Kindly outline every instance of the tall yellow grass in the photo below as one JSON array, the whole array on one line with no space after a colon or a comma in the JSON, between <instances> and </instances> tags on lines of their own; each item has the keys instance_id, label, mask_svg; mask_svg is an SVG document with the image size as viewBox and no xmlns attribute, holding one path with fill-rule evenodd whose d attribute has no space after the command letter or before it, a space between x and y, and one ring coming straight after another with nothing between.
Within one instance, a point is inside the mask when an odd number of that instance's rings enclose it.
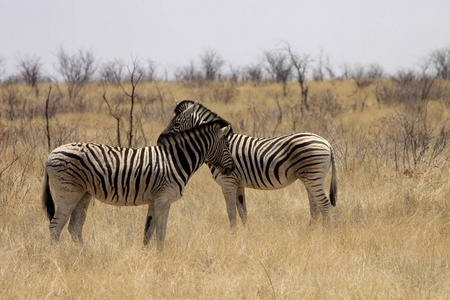
<instances>
[{"instance_id":1,"label":"tall yellow grass","mask_svg":"<svg viewBox=\"0 0 450 300\"><path fill-rule=\"evenodd\" d=\"M73 243L65 229L58 247L51 248L47 221L41 207L41 176L47 153L43 117L39 114L30 119L25 113L11 120L7 118L8 103L1 103L0 136L0 181L0 294L2 299L166 299L181 298L204 299L367 299L447 299L450 294L450 187L448 157L436 165L423 164L409 174L395 169L390 161L376 164L374 157L368 157L365 164L351 164L359 140L350 140L375 135L374 124L402 108L379 105L373 95L373 86L358 90L352 81L311 83L311 92L331 89L344 109L338 116L309 116L306 124L298 120L298 125L314 129L326 139L340 141L323 125L329 122L359 131L347 137L349 162L345 168L339 160L339 193L336 211L337 221L328 228L320 226L308 231L309 211L307 196L302 183L298 181L285 189L270 191L247 190L249 227L245 228L239 223L235 232L230 230L223 198L219 187L212 179L205 165L191 179L182 198L171 206L165 250L159 254L153 245L147 249L142 246L144 220L147 207L113 207L96 201L90 206L83 234L85 243L83 249ZM162 113L141 117L149 145L154 145L159 134L169 121L174 104L173 99L197 99L232 123L236 131L247 134L270 135L293 131L293 121L288 109L298 101L295 83L290 84L290 97L278 99L284 110L281 124L277 124L277 108L274 95L281 95L279 86L242 84L236 87L236 94L230 103L212 102L201 87L188 88L176 83L159 83L165 95ZM60 139L66 141L76 138L105 143L114 142L114 123L93 84L85 92L87 110L82 113L68 109L51 117L52 134L67 134ZM428 106L435 125L444 122L450 117L448 104L433 100ZM25 102L41 109L45 99L44 90L36 99L26 87L19 87ZM153 88L151 84L141 85L143 95L150 95ZM148 105L150 111L160 109L157 101Z\"/></svg>"}]
</instances>

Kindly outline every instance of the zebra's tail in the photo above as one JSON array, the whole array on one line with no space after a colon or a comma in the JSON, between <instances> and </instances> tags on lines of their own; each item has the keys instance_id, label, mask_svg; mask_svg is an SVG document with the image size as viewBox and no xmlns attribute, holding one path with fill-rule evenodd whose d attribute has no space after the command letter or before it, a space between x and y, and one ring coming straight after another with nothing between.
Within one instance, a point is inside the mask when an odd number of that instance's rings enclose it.
<instances>
[{"instance_id":1,"label":"zebra's tail","mask_svg":"<svg viewBox=\"0 0 450 300\"><path fill-rule=\"evenodd\" d=\"M330 201L333 206L336 206L337 196L337 172L335 160L335 157L333 149L330 146L331 153L332 171L332 175L330 189Z\"/></svg>"},{"instance_id":2,"label":"zebra's tail","mask_svg":"<svg viewBox=\"0 0 450 300\"><path fill-rule=\"evenodd\" d=\"M51 221L55 213L55 207L53 199L51 194L49 185L48 174L46 168L45 169L43 179L43 187L42 200L43 208L46 213L49 220Z\"/></svg>"}]
</instances>

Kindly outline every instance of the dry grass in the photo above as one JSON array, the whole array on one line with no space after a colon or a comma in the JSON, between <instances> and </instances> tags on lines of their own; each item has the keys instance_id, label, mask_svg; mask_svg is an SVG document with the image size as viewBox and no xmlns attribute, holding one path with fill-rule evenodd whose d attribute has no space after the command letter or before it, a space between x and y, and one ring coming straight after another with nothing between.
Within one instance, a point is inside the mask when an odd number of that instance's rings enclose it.
<instances>
[{"instance_id":1,"label":"dry grass","mask_svg":"<svg viewBox=\"0 0 450 300\"><path fill-rule=\"evenodd\" d=\"M187 186L184 196L171 207L164 253L158 253L153 245L148 249L142 247L144 220L147 207L119 208L96 202L90 207L84 230L85 247L81 248L71 242L67 230L63 231L60 245L52 250L49 245L48 223L41 208L41 175L47 153L43 117L38 115L29 120L24 114L10 121L3 113L0 120L0 262L0 288L3 299L86 299L137 299L160 298L233 299L239 298L288 299L388 299L446 299L450 293L450 188L448 156L436 165L424 163L410 173L395 170L389 157L375 158L369 142L364 150L357 147L376 137L375 122L403 108L382 106L376 103L371 86L358 90L351 81L311 83L311 92L330 89L344 108L336 117L323 115L319 118L307 115L298 118L298 126L308 128L335 142L340 149L347 143L347 164L344 169L340 155L339 177L338 221L329 228L318 227L310 232L307 227L309 216L306 193L300 181L285 189L268 192L247 190L250 227L246 229L240 224L234 233L229 228L224 201L219 187L211 178L205 165L194 176ZM279 134L292 131L293 117L289 109L296 101L296 85L292 83L289 98L280 98L283 116L282 124L276 124L277 108L273 96L282 89L275 85L255 87L242 83L230 104L210 101L204 88L188 88L176 83L160 83L165 95L163 111L141 118L148 142L152 145L169 120L174 98L179 99L205 97L203 103L233 123L236 131L249 134ZM54 134L59 132L61 141L67 142L74 138L99 142L114 142L114 121L107 113L100 99L88 103L88 109L82 113L70 110L56 114L52 120ZM431 101L429 110L434 124L444 124L449 117L448 105ZM24 97L30 106L41 107L43 95L37 99ZM330 121L343 126L343 131L330 130ZM151 112L161 108L157 101L146 108ZM87 94L93 99L98 96L93 85ZM150 85L145 88L145 96L152 93ZM254 121L267 120L262 125Z\"/></svg>"}]
</instances>

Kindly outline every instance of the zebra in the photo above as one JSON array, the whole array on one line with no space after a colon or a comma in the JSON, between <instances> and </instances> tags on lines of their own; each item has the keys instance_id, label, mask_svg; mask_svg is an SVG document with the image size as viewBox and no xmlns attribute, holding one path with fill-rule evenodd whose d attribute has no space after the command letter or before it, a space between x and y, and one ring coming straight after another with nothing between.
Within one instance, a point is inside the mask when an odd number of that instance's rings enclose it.
<instances>
[{"instance_id":1,"label":"zebra","mask_svg":"<svg viewBox=\"0 0 450 300\"><path fill-rule=\"evenodd\" d=\"M205 162L213 166L225 174L231 174L234 168L229 148L229 143L226 137L231 128L227 123L219 120L202 124L189 130L177 133L165 133L160 135L157 146L141 148L121 148L102 144L77 142L60 146L50 153L47 160L44 173L42 201L49 220L50 237L54 244L58 241L62 230L69 219L68 231L74 241L82 244L82 228L86 218L86 213L92 197L110 205L124 206L148 205L144 236L144 245L148 244L156 227L157 245L158 250L163 250L168 216L170 205L181 197L184 188L195 171Z\"/></svg>"},{"instance_id":2,"label":"zebra","mask_svg":"<svg viewBox=\"0 0 450 300\"><path fill-rule=\"evenodd\" d=\"M298 179L302 181L307 191L310 209L310 218L309 226L316 225L320 211L323 218L323 225L329 224L330 214L330 204L336 207L337 195L337 170L333 148L327 140L313 133L295 133L272 137L258 138L234 133L231 129L228 136L232 156L236 166L234 171L230 174L222 174L214 166L209 165L213 178L221 186L226 202L228 216L232 229L236 224L236 207L243 224L247 226L248 219L245 192L245 187L263 190L273 190L283 188L288 186ZM174 132L214 120L224 120L219 116L199 103L189 100L184 100L176 105L174 111L175 115L163 133ZM329 200L324 190L324 180L331 163L332 169Z\"/></svg>"}]
</instances>

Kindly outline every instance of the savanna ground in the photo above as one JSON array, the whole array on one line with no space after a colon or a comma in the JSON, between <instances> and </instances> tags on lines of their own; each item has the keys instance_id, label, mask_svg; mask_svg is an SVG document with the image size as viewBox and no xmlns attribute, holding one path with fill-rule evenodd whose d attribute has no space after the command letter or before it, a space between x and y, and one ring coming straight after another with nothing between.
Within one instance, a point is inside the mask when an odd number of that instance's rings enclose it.
<instances>
[{"instance_id":1,"label":"savanna ground","mask_svg":"<svg viewBox=\"0 0 450 300\"><path fill-rule=\"evenodd\" d=\"M39 91L18 84L2 86L0 110L0 293L2 299L137 299L160 298L233 299L237 298L290 299L365 299L408 298L444 299L450 296L450 209L449 151L450 83L443 82L423 100L420 96L420 82L404 83L383 79L363 84L353 80L309 82L309 109L301 105L299 87L292 81L285 97L280 85L222 82L187 85L173 82L139 83L134 111L134 147L155 145L158 136L171 118L175 99L197 99L233 124L235 132L258 136L267 136L293 132L314 132L328 139L335 148L339 172L338 179L337 222L325 229L321 225L308 231L309 211L307 196L301 181L278 191L247 190L249 229L239 223L234 233L230 230L223 198L219 187L212 179L205 165L191 179L182 198L171 206L165 250L159 254L154 244L147 248L142 245L146 207L114 207L96 201L90 206L84 230L84 248L74 244L65 229L58 247L51 249L47 220L41 206L41 177L49 148L72 141L89 141L118 145L116 119L120 120L121 144L126 145L129 126L129 100L118 86L110 86L105 95L110 104L110 111L102 97L103 89L100 83L90 83L76 99L68 100L65 85L53 86L49 96L49 84L39 84ZM49 136L46 131L45 104L48 97Z\"/></svg>"}]
</instances>

